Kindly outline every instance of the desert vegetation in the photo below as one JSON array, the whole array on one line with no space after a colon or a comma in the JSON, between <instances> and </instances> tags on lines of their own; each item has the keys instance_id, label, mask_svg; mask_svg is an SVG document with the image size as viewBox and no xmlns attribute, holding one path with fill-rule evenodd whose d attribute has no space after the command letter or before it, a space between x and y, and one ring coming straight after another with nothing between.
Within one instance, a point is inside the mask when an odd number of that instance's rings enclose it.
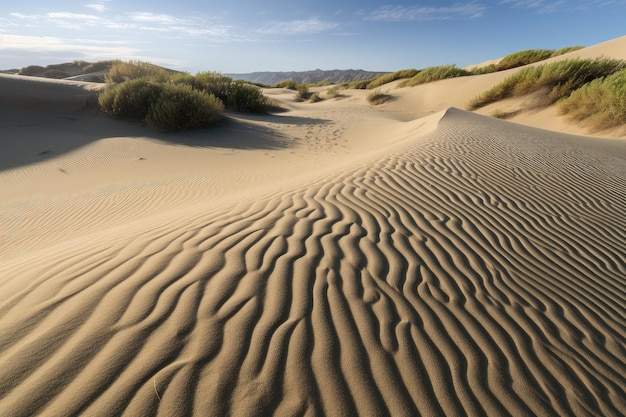
<instances>
[{"instance_id":1,"label":"desert vegetation","mask_svg":"<svg viewBox=\"0 0 626 417\"><path fill-rule=\"evenodd\" d=\"M412 77L398 84L398 88L406 87L410 87L435 81L451 78L462 76L472 75L472 73L466 70L457 67L453 64L447 65L428 67L420 71Z\"/></svg>"},{"instance_id":2,"label":"desert vegetation","mask_svg":"<svg viewBox=\"0 0 626 417\"><path fill-rule=\"evenodd\" d=\"M191 129L210 125L221 119L225 107L237 111L262 113L268 111L269 104L258 87L239 81L234 81L229 77L213 72L203 72L194 76L184 73L174 73L152 64L118 61L113 64L106 78L108 86L99 97L99 104L106 113L117 118L143 121L156 130L167 132Z\"/></svg>"},{"instance_id":3,"label":"desert vegetation","mask_svg":"<svg viewBox=\"0 0 626 417\"><path fill-rule=\"evenodd\" d=\"M513 53L506 56L501 59L498 64L495 65L495 70L500 71L518 67L545 60L549 58L565 54L582 48L581 46L575 46L558 49L559 50L547 49L533 49L525 50Z\"/></svg>"},{"instance_id":4,"label":"desert vegetation","mask_svg":"<svg viewBox=\"0 0 626 417\"><path fill-rule=\"evenodd\" d=\"M378 105L386 102L393 98L393 97L386 92L379 89L375 90L371 93L367 95L367 101L372 105Z\"/></svg>"},{"instance_id":5,"label":"desert vegetation","mask_svg":"<svg viewBox=\"0 0 626 417\"><path fill-rule=\"evenodd\" d=\"M584 85L596 79L606 77L626 68L626 61L604 58L595 59L570 59L526 68L508 77L498 84L469 101L466 108L473 110L503 99L510 97L522 96L538 90L545 90L546 105L552 104L568 96L573 92Z\"/></svg>"},{"instance_id":6,"label":"desert vegetation","mask_svg":"<svg viewBox=\"0 0 626 417\"><path fill-rule=\"evenodd\" d=\"M95 63L91 63L78 60L76 61L59 64L55 64L44 66L33 65L21 68L16 74L22 75L61 79L84 75L88 75L99 71L106 72L112 65L114 61L102 61ZM99 82L104 82L104 74L93 74L88 81Z\"/></svg>"},{"instance_id":7,"label":"desert vegetation","mask_svg":"<svg viewBox=\"0 0 626 417\"><path fill-rule=\"evenodd\" d=\"M402 79L408 79L413 77L417 75L419 71L415 69L406 69L398 71L391 73L382 75L370 81L366 85L365 89L375 89L381 86L394 81Z\"/></svg>"},{"instance_id":8,"label":"desert vegetation","mask_svg":"<svg viewBox=\"0 0 626 417\"><path fill-rule=\"evenodd\" d=\"M595 129L600 129L609 128L626 123L626 69L621 70L603 78L598 78L584 85L580 88L574 91L565 99L558 103L561 113L567 115L573 119L581 122Z\"/></svg>"}]
</instances>

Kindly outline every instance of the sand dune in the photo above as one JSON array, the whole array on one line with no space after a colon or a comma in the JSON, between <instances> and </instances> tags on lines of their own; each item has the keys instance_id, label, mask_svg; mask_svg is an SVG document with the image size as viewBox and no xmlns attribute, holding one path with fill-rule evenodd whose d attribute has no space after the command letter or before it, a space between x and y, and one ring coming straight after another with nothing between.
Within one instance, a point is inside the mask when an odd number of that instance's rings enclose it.
<instances>
[{"instance_id":1,"label":"sand dune","mask_svg":"<svg viewBox=\"0 0 626 417\"><path fill-rule=\"evenodd\" d=\"M156 135L142 127L110 120L85 108L33 111L9 106L18 118L1 117L3 156L15 146L6 140L30 140L19 151L19 164L4 156L0 187L0 416L187 416L191 415L470 416L504 415L621 416L626 408L626 142L571 135L502 121L450 107L439 110L439 101L413 103L430 116L412 119L399 114L398 101L384 109L368 107L361 92L347 92L342 99L313 104L293 102L290 91L271 93L291 107L288 113L265 117L234 115L215 128L185 134ZM49 153L38 154L45 141L54 145ZM12 122L34 118L36 127Z\"/></svg>"}]
</instances>

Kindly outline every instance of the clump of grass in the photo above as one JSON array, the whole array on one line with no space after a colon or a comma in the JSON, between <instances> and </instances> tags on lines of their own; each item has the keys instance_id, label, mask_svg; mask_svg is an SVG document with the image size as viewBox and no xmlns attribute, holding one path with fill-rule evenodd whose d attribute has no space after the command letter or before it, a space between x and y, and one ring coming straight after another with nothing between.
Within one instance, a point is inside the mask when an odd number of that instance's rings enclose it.
<instances>
[{"instance_id":1,"label":"clump of grass","mask_svg":"<svg viewBox=\"0 0 626 417\"><path fill-rule=\"evenodd\" d=\"M528 50L519 51L508 55L502 58L496 65L497 72L508 69L526 65L544 60L553 56L554 51L550 49L530 49Z\"/></svg>"},{"instance_id":2,"label":"clump of grass","mask_svg":"<svg viewBox=\"0 0 626 417\"><path fill-rule=\"evenodd\" d=\"M326 94L325 92L327 98L336 98L340 96L341 95L340 90L338 86L334 86L326 90Z\"/></svg>"},{"instance_id":3,"label":"clump of grass","mask_svg":"<svg viewBox=\"0 0 626 417\"><path fill-rule=\"evenodd\" d=\"M196 90L187 85L181 85L165 84L157 100L153 102L149 108L145 118L146 123L155 130L166 132L185 130L207 126L216 122L222 117L224 106L221 100L211 94Z\"/></svg>"},{"instance_id":4,"label":"clump of grass","mask_svg":"<svg viewBox=\"0 0 626 417\"><path fill-rule=\"evenodd\" d=\"M573 46L569 47L565 47L554 51L552 55L552 57L558 56L561 55L578 50L583 49L583 46Z\"/></svg>"},{"instance_id":5,"label":"clump of grass","mask_svg":"<svg viewBox=\"0 0 626 417\"><path fill-rule=\"evenodd\" d=\"M46 67L36 65L33 65L22 68L18 73L19 75L34 76L36 76L46 71Z\"/></svg>"},{"instance_id":6,"label":"clump of grass","mask_svg":"<svg viewBox=\"0 0 626 417\"><path fill-rule=\"evenodd\" d=\"M544 88L547 92L546 103L551 104L567 96L572 92L583 85L597 78L604 77L626 68L626 61L617 60L608 58L599 58L597 59L575 59L559 61L547 64L526 68L508 77L498 84L468 102L467 108L473 110L505 98L525 95Z\"/></svg>"},{"instance_id":7,"label":"clump of grass","mask_svg":"<svg viewBox=\"0 0 626 417\"><path fill-rule=\"evenodd\" d=\"M293 90L297 90L298 86L298 84L295 80L289 79L291 80L286 80L278 83L273 86L275 88L284 88Z\"/></svg>"},{"instance_id":8,"label":"clump of grass","mask_svg":"<svg viewBox=\"0 0 626 417\"><path fill-rule=\"evenodd\" d=\"M388 101L393 98L392 96L378 89L367 95L367 101L372 105L379 105Z\"/></svg>"},{"instance_id":9,"label":"clump of grass","mask_svg":"<svg viewBox=\"0 0 626 417\"><path fill-rule=\"evenodd\" d=\"M496 66L495 64L491 64L484 66L475 68L469 71L472 75L478 75L492 73L497 71Z\"/></svg>"},{"instance_id":10,"label":"clump of grass","mask_svg":"<svg viewBox=\"0 0 626 417\"><path fill-rule=\"evenodd\" d=\"M301 84L297 86L297 90L296 99L300 101L304 101L309 99L311 95L308 86L304 84Z\"/></svg>"},{"instance_id":11,"label":"clump of grass","mask_svg":"<svg viewBox=\"0 0 626 417\"><path fill-rule=\"evenodd\" d=\"M576 90L568 97L559 103L559 110L573 119L584 123L596 129L603 129L626 124L626 69L612 74L604 78L598 78L584 85L580 88Z\"/></svg>"},{"instance_id":12,"label":"clump of grass","mask_svg":"<svg viewBox=\"0 0 626 417\"><path fill-rule=\"evenodd\" d=\"M495 65L497 71L499 71L522 66L537 62L553 57L577 50L583 48L580 46L574 46L570 47L567 47L556 50L550 49L532 49L516 52L508 55L501 59L499 63Z\"/></svg>"},{"instance_id":13,"label":"clump of grass","mask_svg":"<svg viewBox=\"0 0 626 417\"><path fill-rule=\"evenodd\" d=\"M352 89L367 89L369 83L373 81L375 79L369 79L367 80L359 80L347 83L345 87Z\"/></svg>"},{"instance_id":14,"label":"clump of grass","mask_svg":"<svg viewBox=\"0 0 626 417\"><path fill-rule=\"evenodd\" d=\"M93 63L87 65L83 67L83 72L86 73L102 71L108 71L116 61L110 60L106 60L104 61L100 61Z\"/></svg>"},{"instance_id":15,"label":"clump of grass","mask_svg":"<svg viewBox=\"0 0 626 417\"><path fill-rule=\"evenodd\" d=\"M319 93L314 93L310 96L309 100L312 104L313 103L319 102L323 100L320 96Z\"/></svg>"},{"instance_id":16,"label":"clump of grass","mask_svg":"<svg viewBox=\"0 0 626 417\"><path fill-rule=\"evenodd\" d=\"M408 79L413 77L419 73L419 71L415 69L407 69L381 75L375 78L367 84L366 89L374 89L391 82L401 79Z\"/></svg>"},{"instance_id":17,"label":"clump of grass","mask_svg":"<svg viewBox=\"0 0 626 417\"><path fill-rule=\"evenodd\" d=\"M404 87L410 87L435 81L462 76L471 75L471 72L457 67L453 64L448 65L429 67L419 71L416 75L409 79L402 82L398 85L399 88Z\"/></svg>"},{"instance_id":18,"label":"clump of grass","mask_svg":"<svg viewBox=\"0 0 626 417\"><path fill-rule=\"evenodd\" d=\"M505 120L510 118L516 115L520 112L519 110L515 111L510 111L508 112L497 109L490 113L492 117Z\"/></svg>"},{"instance_id":19,"label":"clump of grass","mask_svg":"<svg viewBox=\"0 0 626 417\"><path fill-rule=\"evenodd\" d=\"M49 69L42 74L43 77L48 78L61 79L66 78L71 76L71 75L60 69Z\"/></svg>"},{"instance_id":20,"label":"clump of grass","mask_svg":"<svg viewBox=\"0 0 626 417\"><path fill-rule=\"evenodd\" d=\"M131 61L127 62L121 61L115 61L111 66L109 71L105 77L105 81L109 84L113 84L135 79L148 78L155 80L164 81L170 77L168 71L163 68L146 62L138 61Z\"/></svg>"}]
</instances>

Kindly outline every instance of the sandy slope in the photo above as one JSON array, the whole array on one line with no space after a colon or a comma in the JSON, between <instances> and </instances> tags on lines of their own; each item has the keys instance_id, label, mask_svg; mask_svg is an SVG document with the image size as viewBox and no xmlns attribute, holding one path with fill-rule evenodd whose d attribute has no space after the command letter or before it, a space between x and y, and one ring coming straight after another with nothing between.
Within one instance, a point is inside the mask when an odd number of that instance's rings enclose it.
<instances>
[{"instance_id":1,"label":"sandy slope","mask_svg":"<svg viewBox=\"0 0 626 417\"><path fill-rule=\"evenodd\" d=\"M211 130L158 136L141 126L113 121L78 104L90 85L55 83L36 87L41 92L58 89L58 101L41 99L18 78L2 78L0 184L0 416L117 415L138 416L393 415L507 415L620 416L626 411L626 142L567 135L494 119L453 108L446 100L462 100L445 89L419 100L407 93L383 109L366 106L363 92L347 92L343 98L314 104L292 102L292 92L280 90L270 93L292 109L282 115L259 117L235 115ZM39 104L35 110L5 99L24 87ZM396 107L404 100L412 109Z\"/></svg>"}]
</instances>

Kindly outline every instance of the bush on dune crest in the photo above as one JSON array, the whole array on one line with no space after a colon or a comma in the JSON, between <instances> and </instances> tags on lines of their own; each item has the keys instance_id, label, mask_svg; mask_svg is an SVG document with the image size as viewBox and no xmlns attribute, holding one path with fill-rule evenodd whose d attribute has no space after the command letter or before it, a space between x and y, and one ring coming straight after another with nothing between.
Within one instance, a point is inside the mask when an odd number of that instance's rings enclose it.
<instances>
[{"instance_id":1,"label":"bush on dune crest","mask_svg":"<svg viewBox=\"0 0 626 417\"><path fill-rule=\"evenodd\" d=\"M272 107L259 88L241 81L234 81L229 77L213 72L200 73L195 76L184 73L173 73L151 64L117 61L112 66L113 74L106 77L109 85L99 96L99 103L102 109L111 116L123 119L144 121L151 127L160 131L172 131L183 130L206 126L214 123L222 117L225 105L235 111L265 113Z\"/></svg>"},{"instance_id":2,"label":"bush on dune crest","mask_svg":"<svg viewBox=\"0 0 626 417\"><path fill-rule=\"evenodd\" d=\"M169 132L180 130L185 130L207 126L216 122L221 118L224 107L223 103L213 95L208 93L196 90L186 85L174 85L170 84L164 86L162 91L157 100L150 105L145 120L149 126L159 131Z\"/></svg>"},{"instance_id":3,"label":"bush on dune crest","mask_svg":"<svg viewBox=\"0 0 626 417\"><path fill-rule=\"evenodd\" d=\"M140 61L132 61L128 62L120 61L114 61L105 77L106 84L113 84L136 79L145 78L162 82L168 79L170 75L164 68L148 63Z\"/></svg>"},{"instance_id":4,"label":"bush on dune crest","mask_svg":"<svg viewBox=\"0 0 626 417\"><path fill-rule=\"evenodd\" d=\"M626 61L617 60L608 58L599 58L597 59L577 59L565 60L537 66L525 68L505 79L500 83L471 100L466 107L471 111L494 102L510 97L522 96L544 88L547 92L547 102L551 104L567 96L585 84L597 78L605 77L626 68Z\"/></svg>"}]
</instances>

